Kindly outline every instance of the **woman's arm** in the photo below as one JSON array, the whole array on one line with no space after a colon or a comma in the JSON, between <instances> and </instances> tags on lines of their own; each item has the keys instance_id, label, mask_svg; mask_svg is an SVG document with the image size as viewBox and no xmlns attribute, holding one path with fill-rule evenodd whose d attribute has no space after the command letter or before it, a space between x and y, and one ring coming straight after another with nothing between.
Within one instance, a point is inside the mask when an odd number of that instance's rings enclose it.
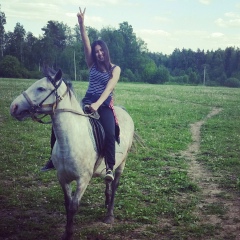
<instances>
[{"instance_id":1,"label":"woman's arm","mask_svg":"<svg viewBox=\"0 0 240 240\"><path fill-rule=\"evenodd\" d=\"M120 77L121 70L119 66L116 66L113 70L112 74L113 76L109 81L104 91L101 95L99 99L94 103L91 104L91 108L93 111L97 111L98 109L102 104L108 97L115 87Z\"/></svg>"},{"instance_id":2,"label":"woman's arm","mask_svg":"<svg viewBox=\"0 0 240 240\"><path fill-rule=\"evenodd\" d=\"M86 31L84 23L84 18L86 9L85 7L83 12L82 13L81 8L78 9L81 11L77 14L79 26L80 27L80 31L82 38L82 39L84 46L85 59L88 67L89 69L93 64L93 62L91 52L91 47L89 38L86 32Z\"/></svg>"}]
</instances>

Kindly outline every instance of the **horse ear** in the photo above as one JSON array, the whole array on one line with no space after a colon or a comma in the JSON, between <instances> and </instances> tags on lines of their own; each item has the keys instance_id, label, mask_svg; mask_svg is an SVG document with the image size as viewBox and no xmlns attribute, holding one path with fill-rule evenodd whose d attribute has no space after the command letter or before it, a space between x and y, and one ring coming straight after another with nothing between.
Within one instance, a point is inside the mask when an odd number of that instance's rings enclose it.
<instances>
[{"instance_id":1,"label":"horse ear","mask_svg":"<svg viewBox=\"0 0 240 240\"><path fill-rule=\"evenodd\" d=\"M59 69L56 74L54 78L55 78L55 81L59 81L62 77L62 71L63 70Z\"/></svg>"}]
</instances>

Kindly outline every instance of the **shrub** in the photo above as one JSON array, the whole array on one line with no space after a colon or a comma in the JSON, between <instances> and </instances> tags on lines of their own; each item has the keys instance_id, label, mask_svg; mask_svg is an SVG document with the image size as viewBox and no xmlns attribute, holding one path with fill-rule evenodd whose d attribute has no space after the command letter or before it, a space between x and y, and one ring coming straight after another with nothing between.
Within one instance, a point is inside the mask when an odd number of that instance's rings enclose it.
<instances>
[{"instance_id":1,"label":"shrub","mask_svg":"<svg viewBox=\"0 0 240 240\"><path fill-rule=\"evenodd\" d=\"M237 88L239 88L240 86L240 81L236 78L229 78L225 81L224 85L228 87Z\"/></svg>"},{"instance_id":2,"label":"shrub","mask_svg":"<svg viewBox=\"0 0 240 240\"><path fill-rule=\"evenodd\" d=\"M128 81L133 82L137 81L136 80L135 76L131 70L130 69L126 69L123 73L124 74L122 74L124 79L128 79Z\"/></svg>"},{"instance_id":3,"label":"shrub","mask_svg":"<svg viewBox=\"0 0 240 240\"><path fill-rule=\"evenodd\" d=\"M0 77L13 78L29 78L30 76L28 70L21 66L21 65L17 58L13 56L7 55L2 59L2 60L0 63Z\"/></svg>"},{"instance_id":4,"label":"shrub","mask_svg":"<svg viewBox=\"0 0 240 240\"><path fill-rule=\"evenodd\" d=\"M168 69L163 66L159 66L149 79L148 82L152 84L162 84L169 81L170 77L170 73L169 73Z\"/></svg>"},{"instance_id":5,"label":"shrub","mask_svg":"<svg viewBox=\"0 0 240 240\"><path fill-rule=\"evenodd\" d=\"M36 71L29 71L30 80L31 79L39 79L43 77L43 76L42 72Z\"/></svg>"},{"instance_id":6,"label":"shrub","mask_svg":"<svg viewBox=\"0 0 240 240\"><path fill-rule=\"evenodd\" d=\"M209 81L211 80L207 81L206 81L205 85L208 86L213 86L211 87L215 86L218 86L219 85L218 82L214 81Z\"/></svg>"},{"instance_id":7,"label":"shrub","mask_svg":"<svg viewBox=\"0 0 240 240\"><path fill-rule=\"evenodd\" d=\"M20 72L21 78L26 78L27 79L31 78L30 74L28 70L24 68L20 68Z\"/></svg>"},{"instance_id":8,"label":"shrub","mask_svg":"<svg viewBox=\"0 0 240 240\"><path fill-rule=\"evenodd\" d=\"M0 77L5 77L9 78L20 77L20 64L17 58L9 55L8 55L4 57L0 63Z\"/></svg>"},{"instance_id":9,"label":"shrub","mask_svg":"<svg viewBox=\"0 0 240 240\"><path fill-rule=\"evenodd\" d=\"M129 82L129 79L126 77L120 77L120 82Z\"/></svg>"}]
</instances>

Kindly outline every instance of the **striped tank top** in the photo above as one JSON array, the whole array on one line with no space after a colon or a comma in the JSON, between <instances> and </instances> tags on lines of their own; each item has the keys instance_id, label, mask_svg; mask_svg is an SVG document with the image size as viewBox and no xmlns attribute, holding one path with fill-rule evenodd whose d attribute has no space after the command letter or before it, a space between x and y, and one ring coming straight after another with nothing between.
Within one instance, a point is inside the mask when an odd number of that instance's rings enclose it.
<instances>
[{"instance_id":1,"label":"striped tank top","mask_svg":"<svg viewBox=\"0 0 240 240\"><path fill-rule=\"evenodd\" d=\"M111 72L102 72L96 69L95 65L94 64L90 70L89 77L89 85L87 91L88 94L93 94L101 95L104 91L111 77ZM113 66L111 70L112 71L115 66ZM113 95L112 93L108 96L112 96Z\"/></svg>"},{"instance_id":2,"label":"striped tank top","mask_svg":"<svg viewBox=\"0 0 240 240\"><path fill-rule=\"evenodd\" d=\"M98 99L104 91L111 77L111 73L116 66L115 64L111 69L111 72L102 72L97 70L95 66L96 65L93 65L89 73L89 85L86 93L84 98L83 98L82 102L84 105L89 104L89 105L98 100ZM112 109L115 120L116 126L116 135L117 141L119 144L120 140L119 138L120 132L120 130L117 117L116 116L114 108L113 95L112 91L105 101L104 101L103 105L107 106Z\"/></svg>"}]
</instances>

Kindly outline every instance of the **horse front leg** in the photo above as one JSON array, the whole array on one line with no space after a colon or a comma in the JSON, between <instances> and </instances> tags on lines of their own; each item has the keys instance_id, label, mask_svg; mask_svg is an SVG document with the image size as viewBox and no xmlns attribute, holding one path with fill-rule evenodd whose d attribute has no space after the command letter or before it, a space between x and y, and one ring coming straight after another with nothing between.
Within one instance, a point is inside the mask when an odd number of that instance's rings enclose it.
<instances>
[{"instance_id":1,"label":"horse front leg","mask_svg":"<svg viewBox=\"0 0 240 240\"><path fill-rule=\"evenodd\" d=\"M70 184L68 184L64 183L66 184L61 184L63 191L64 195L64 199L66 214L67 222L65 227L65 231L62 237L62 240L68 240L72 239L73 233L73 218L75 213L72 211L71 210L70 205L71 207L72 197L72 190Z\"/></svg>"},{"instance_id":2,"label":"horse front leg","mask_svg":"<svg viewBox=\"0 0 240 240\"><path fill-rule=\"evenodd\" d=\"M74 217L78 210L81 198L86 189L88 184L90 180L90 175L86 178L82 178L85 180L82 180L83 184L79 179L77 182L76 190L74 195L72 197L72 191L69 184L61 184L61 185L63 189L65 200L65 204L67 219L66 227L65 228L65 232L63 236L62 235L62 240L71 240L73 236L73 223Z\"/></svg>"},{"instance_id":3,"label":"horse front leg","mask_svg":"<svg viewBox=\"0 0 240 240\"><path fill-rule=\"evenodd\" d=\"M115 173L115 177L113 182L106 182L106 186L105 195L106 196L105 205L107 208L107 213L103 223L110 224L114 223L114 206L115 194L118 187L121 174L121 172L116 171Z\"/></svg>"}]
</instances>

